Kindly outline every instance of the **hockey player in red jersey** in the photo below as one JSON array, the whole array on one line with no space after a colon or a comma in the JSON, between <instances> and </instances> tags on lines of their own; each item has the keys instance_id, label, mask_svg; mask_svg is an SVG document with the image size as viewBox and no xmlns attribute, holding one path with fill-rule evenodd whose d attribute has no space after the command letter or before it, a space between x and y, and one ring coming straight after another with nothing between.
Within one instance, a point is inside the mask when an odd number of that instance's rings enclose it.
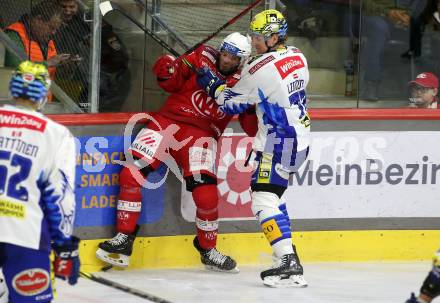
<instances>
[{"instance_id":1,"label":"hockey player in red jersey","mask_svg":"<svg viewBox=\"0 0 440 303\"><path fill-rule=\"evenodd\" d=\"M136 234L136 225L141 209L141 187L138 173L144 178L172 156L183 172L187 190L191 192L197 208L195 221L197 234L193 242L201 257L201 261L208 269L229 272L238 272L236 263L232 258L221 253L216 248L218 225L218 210L217 181L214 169L216 150L216 142L231 119L220 110L214 100L197 86L195 69L208 67L216 72L217 76L229 83L239 80L238 70L250 54L251 48L248 38L238 33L232 33L225 38L218 50L208 46L202 46L182 58L176 59L172 56L166 55L159 58L153 67L159 86L171 94L157 113L153 114L154 122L150 122L139 133L129 149L129 153L134 157L133 165L136 169L124 167L120 174L120 192L117 207L117 236L98 245L97 257L105 262L118 266L128 266L128 261ZM244 130L255 136L257 124L255 115L249 114L240 116L240 121ZM112 258L113 254L119 254L119 258ZM172 128L172 135L168 132ZM181 144L176 147L176 142Z\"/></svg>"}]
</instances>

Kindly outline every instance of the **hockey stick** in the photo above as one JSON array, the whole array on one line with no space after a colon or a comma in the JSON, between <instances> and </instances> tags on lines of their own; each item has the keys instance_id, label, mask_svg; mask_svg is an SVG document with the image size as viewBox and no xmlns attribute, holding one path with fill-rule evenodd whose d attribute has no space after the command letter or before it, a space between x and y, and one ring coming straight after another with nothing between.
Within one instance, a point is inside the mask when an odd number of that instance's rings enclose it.
<instances>
[{"instance_id":1,"label":"hockey stick","mask_svg":"<svg viewBox=\"0 0 440 303\"><path fill-rule=\"evenodd\" d=\"M172 302L148 293L138 290L110 280L105 278L81 271L80 272L80 276L82 277L93 281L125 292L150 301L156 303L172 303Z\"/></svg>"},{"instance_id":2,"label":"hockey stick","mask_svg":"<svg viewBox=\"0 0 440 303\"><path fill-rule=\"evenodd\" d=\"M248 6L244 9L238 14L220 27L217 30L201 41L199 42L184 53L183 55L190 53L196 49L203 44L210 40L227 27L233 24L244 15L260 3L263 0L257 0Z\"/></svg>"},{"instance_id":3,"label":"hockey stick","mask_svg":"<svg viewBox=\"0 0 440 303\"><path fill-rule=\"evenodd\" d=\"M178 58L180 57L180 54L157 35L139 22L122 9L119 5L114 3L110 1L106 1L99 4L100 9L103 16L112 11L117 11L123 15L132 22L136 25L157 42L164 48L173 55ZM182 62L188 66L193 71L198 74L199 72L191 63L184 58L181 58Z\"/></svg>"},{"instance_id":4,"label":"hockey stick","mask_svg":"<svg viewBox=\"0 0 440 303\"><path fill-rule=\"evenodd\" d=\"M203 44L210 40L227 27L233 24L244 15L259 4L263 0L257 0L248 6L235 16L220 27L214 32L199 42L189 49L185 51L185 53L181 55L158 36L150 30L144 26L131 16L127 13L118 5L110 1L103 2L99 5L102 15L105 16L109 12L113 10L117 10L118 11L130 20L151 37L163 47L172 54L177 57L181 57L190 53L199 47ZM195 72L199 73L195 67L183 57L182 61L190 68Z\"/></svg>"},{"instance_id":5,"label":"hockey stick","mask_svg":"<svg viewBox=\"0 0 440 303\"><path fill-rule=\"evenodd\" d=\"M117 4L113 2L109 1L106 1L99 4L100 10L101 10L101 14L104 16L108 13L115 10L119 12L136 25L146 33L164 48L173 55L177 57L181 56L180 55L177 51L170 46L163 40L157 35L131 16L126 12Z\"/></svg>"}]
</instances>

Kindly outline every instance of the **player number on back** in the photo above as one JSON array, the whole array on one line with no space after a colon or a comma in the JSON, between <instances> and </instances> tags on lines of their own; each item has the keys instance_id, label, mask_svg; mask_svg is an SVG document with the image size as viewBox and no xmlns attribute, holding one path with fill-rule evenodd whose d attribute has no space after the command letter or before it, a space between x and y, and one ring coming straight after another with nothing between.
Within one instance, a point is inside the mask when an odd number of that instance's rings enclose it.
<instances>
[{"instance_id":1,"label":"player number on back","mask_svg":"<svg viewBox=\"0 0 440 303\"><path fill-rule=\"evenodd\" d=\"M32 164L31 160L20 155L16 154L11 155L11 152L5 151L0 150L0 194L5 194L10 197L21 201L28 202L28 192L25 187L20 185L20 183L26 180L29 176ZM18 168L18 171L8 176L8 168L14 168Z\"/></svg>"}]
</instances>

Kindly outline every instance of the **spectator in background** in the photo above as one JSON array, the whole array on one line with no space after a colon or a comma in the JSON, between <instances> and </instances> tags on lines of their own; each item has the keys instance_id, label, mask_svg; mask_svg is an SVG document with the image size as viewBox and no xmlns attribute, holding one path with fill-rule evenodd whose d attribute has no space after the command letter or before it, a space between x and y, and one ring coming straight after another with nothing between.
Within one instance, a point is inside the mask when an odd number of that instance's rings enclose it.
<instances>
[{"instance_id":1,"label":"spectator in background","mask_svg":"<svg viewBox=\"0 0 440 303\"><path fill-rule=\"evenodd\" d=\"M411 295L411 298L406 301L406 303L429 303L436 297L440 296L440 250L433 256L433 267L426 278L420 290L420 295L416 298L413 292Z\"/></svg>"},{"instance_id":2,"label":"spectator in background","mask_svg":"<svg viewBox=\"0 0 440 303\"><path fill-rule=\"evenodd\" d=\"M70 54L59 54L52 38L61 25L61 10L57 4L49 0L45 0L32 7L30 14L25 14L16 22L8 26L4 31L9 37L28 57L29 61L41 63L48 67L50 78L54 79L57 66L70 60ZM5 66L16 67L20 64L21 60L16 54L6 51L5 58ZM51 96L47 97L50 101Z\"/></svg>"},{"instance_id":3,"label":"spectator in background","mask_svg":"<svg viewBox=\"0 0 440 303\"><path fill-rule=\"evenodd\" d=\"M415 7L416 11L411 15L409 27L410 34L409 39L409 50L402 54L401 57L405 59L416 58L420 57L422 49L422 40L426 24L428 20L427 16L432 12L433 4L433 0L419 0Z\"/></svg>"},{"instance_id":4,"label":"spectator in background","mask_svg":"<svg viewBox=\"0 0 440 303\"><path fill-rule=\"evenodd\" d=\"M416 108L426 108L437 109L438 99L438 90L439 80L435 75L431 73L426 72L418 75L413 81L409 82L409 90L410 94L409 101L410 102L409 106Z\"/></svg>"},{"instance_id":5,"label":"spectator in background","mask_svg":"<svg viewBox=\"0 0 440 303\"><path fill-rule=\"evenodd\" d=\"M90 25L84 18L84 13L79 6L77 0L57 0L62 9L62 16L63 24L59 32L55 37L57 47L65 51L76 55L77 61L75 66L67 66L63 73L60 74L60 80L80 84L81 94L76 98L79 104L83 109L88 110L90 106L88 99L88 95L90 75L89 69L91 42L91 30ZM104 112L115 111L119 111L128 93L130 85L130 74L128 68L128 54L125 47L120 39L113 31L112 26L102 19L101 38L101 62L99 100L99 111Z\"/></svg>"},{"instance_id":6,"label":"spectator in background","mask_svg":"<svg viewBox=\"0 0 440 303\"><path fill-rule=\"evenodd\" d=\"M60 29L54 37L57 47L60 51L70 53L74 56L75 62L71 64L65 65L61 68L57 74L57 80L61 88L74 100L75 100L82 109L87 111L90 107L87 99L88 95L89 68L90 36L91 34L89 24L83 18L83 13L76 0L59 0L57 1L61 8L61 12L62 24Z\"/></svg>"},{"instance_id":7,"label":"spectator in background","mask_svg":"<svg viewBox=\"0 0 440 303\"><path fill-rule=\"evenodd\" d=\"M362 34L367 40L361 49L361 59L364 64L364 86L360 94L361 99L372 101L379 101L378 95L379 85L382 78L383 66L383 60L386 42L391 38L391 32L392 28L404 28L409 26L411 17L418 19L419 15L424 10L420 10L419 5L423 6L423 4L427 0L414 1L376 0L364 0L362 8L363 15L362 22Z\"/></svg>"},{"instance_id":8,"label":"spectator in background","mask_svg":"<svg viewBox=\"0 0 440 303\"><path fill-rule=\"evenodd\" d=\"M100 97L100 104L99 108L101 112L119 111L125 100L128 95L131 80L131 76L128 67L128 63L129 59L127 51L123 43L113 31L112 26L103 20L103 24L101 34L101 62L100 85L100 89L99 93Z\"/></svg>"}]
</instances>

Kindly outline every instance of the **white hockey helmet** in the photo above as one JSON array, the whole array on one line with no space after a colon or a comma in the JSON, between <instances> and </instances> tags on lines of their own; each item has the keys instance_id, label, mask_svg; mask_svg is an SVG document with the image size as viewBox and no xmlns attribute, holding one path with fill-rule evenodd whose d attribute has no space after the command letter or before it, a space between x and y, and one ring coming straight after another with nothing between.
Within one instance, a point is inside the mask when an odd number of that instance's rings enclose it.
<instances>
[{"instance_id":1,"label":"white hockey helmet","mask_svg":"<svg viewBox=\"0 0 440 303\"><path fill-rule=\"evenodd\" d=\"M251 54L251 50L252 48L249 39L245 36L237 32L234 32L225 37L220 46L219 51L226 51L232 54L241 58L240 64L243 64Z\"/></svg>"}]
</instances>

